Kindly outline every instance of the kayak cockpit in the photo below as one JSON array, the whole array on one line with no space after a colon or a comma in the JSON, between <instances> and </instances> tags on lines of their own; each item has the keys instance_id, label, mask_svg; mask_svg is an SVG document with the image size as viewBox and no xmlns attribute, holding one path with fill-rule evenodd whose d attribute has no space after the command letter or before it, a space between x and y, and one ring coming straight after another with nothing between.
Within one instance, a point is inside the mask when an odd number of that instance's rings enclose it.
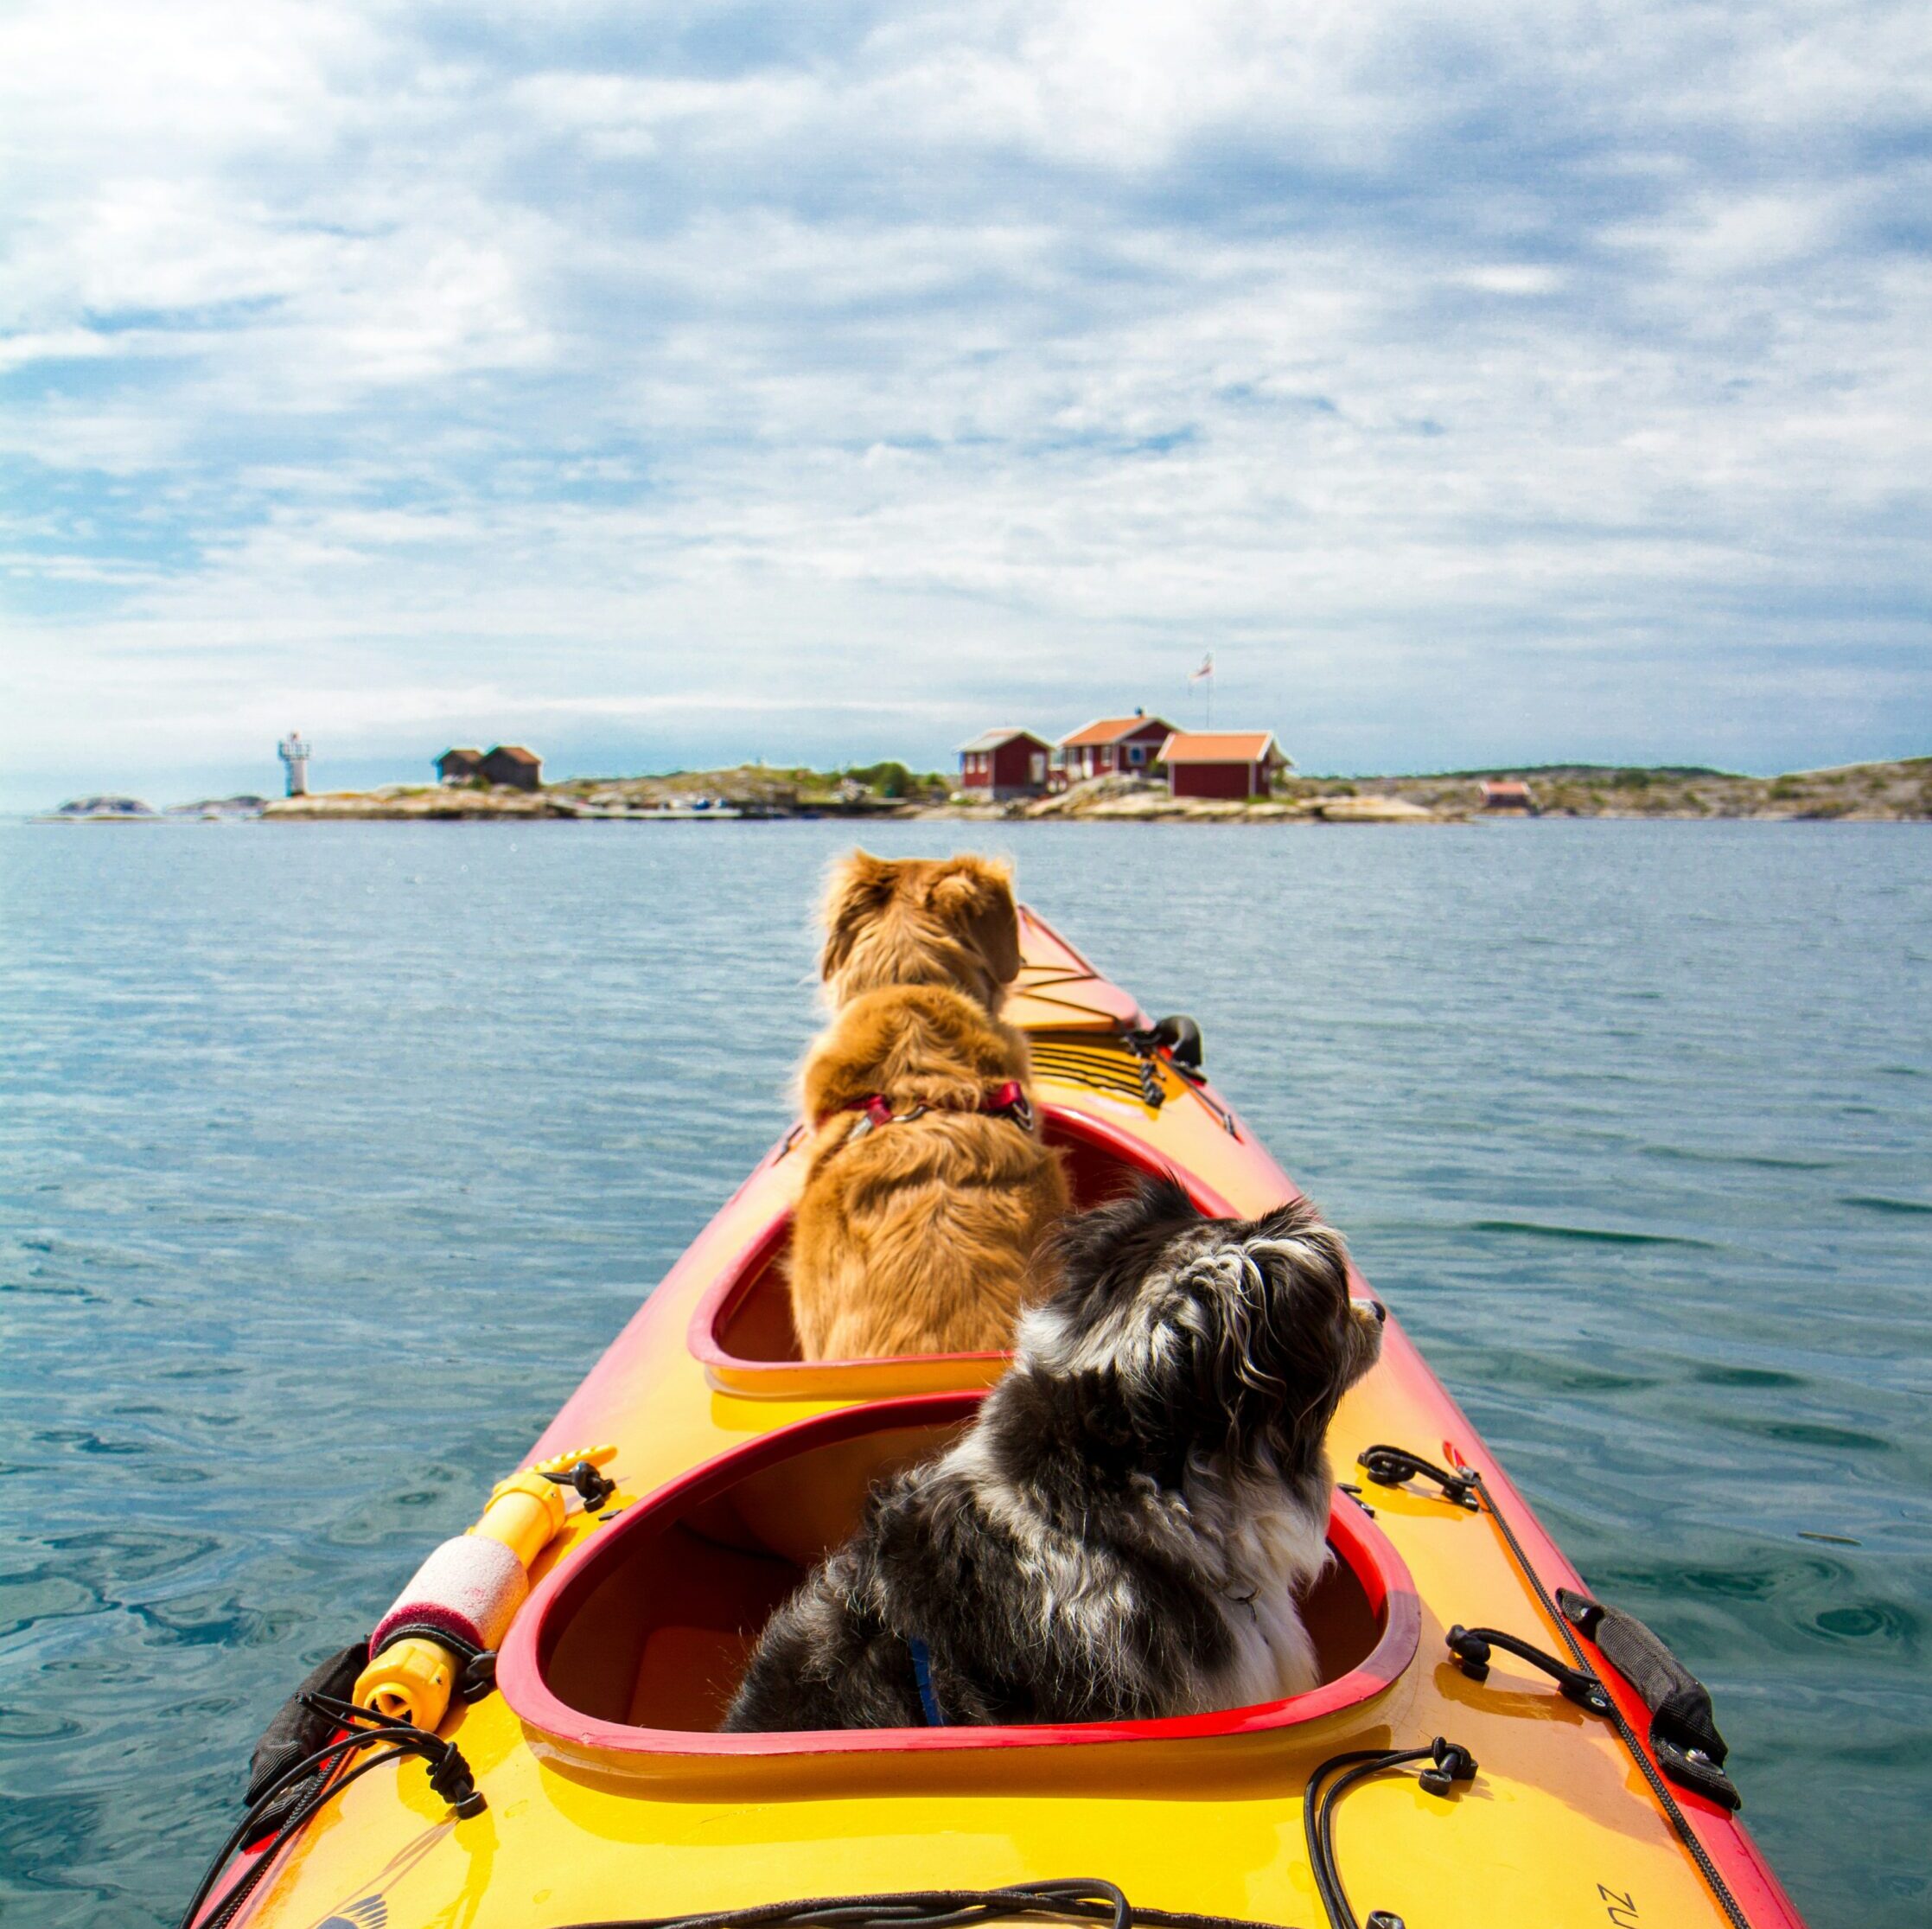
<instances>
[{"instance_id":1,"label":"kayak cockpit","mask_svg":"<svg viewBox=\"0 0 1932 1929\"><path fill-rule=\"evenodd\" d=\"M878 1479L941 1452L972 1417L979 1395L970 1391L918 1396L822 1414L734 1448L629 1508L541 1587L515 1625L498 1669L504 1696L524 1721L564 1753L641 1773L690 1770L694 1755L750 1769L758 1760L1164 1741L1275 1731L1362 1706L1386 1690L1416 1653L1419 1618L1412 1586L1399 1555L1357 1506L1338 1496L1329 1536L1335 1558L1301 1605L1324 1667L1320 1686L1290 1700L1167 1721L762 1734L717 1733L759 1629L813 1563L855 1528L867 1490Z\"/></svg>"},{"instance_id":2,"label":"kayak cockpit","mask_svg":"<svg viewBox=\"0 0 1932 1929\"><path fill-rule=\"evenodd\" d=\"M1004 1368L1005 1353L947 1354L845 1361L803 1361L792 1319L785 1268L793 1218L788 1209L776 1216L720 1274L693 1309L686 1340L713 1386L723 1391L771 1397L875 1397L989 1385ZM1215 1217L1235 1216L1227 1199L1204 1181L1162 1160L1145 1140L1088 1113L1049 1104L1041 1108L1042 1135L1062 1156L1075 1208L1082 1210L1124 1195L1145 1177L1178 1177L1202 1210Z\"/></svg>"}]
</instances>

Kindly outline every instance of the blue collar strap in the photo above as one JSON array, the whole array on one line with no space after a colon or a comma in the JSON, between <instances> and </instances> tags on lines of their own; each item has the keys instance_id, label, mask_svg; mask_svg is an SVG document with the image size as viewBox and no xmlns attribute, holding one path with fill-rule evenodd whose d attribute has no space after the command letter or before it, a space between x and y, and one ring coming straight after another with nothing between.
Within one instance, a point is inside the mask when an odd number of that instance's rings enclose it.
<instances>
[{"instance_id":1,"label":"blue collar strap","mask_svg":"<svg viewBox=\"0 0 1932 1929\"><path fill-rule=\"evenodd\" d=\"M935 1727L948 1725L940 1707L932 1680L930 1656L928 1645L922 1638L914 1635L907 1639L921 1703L927 1725Z\"/></svg>"}]
</instances>

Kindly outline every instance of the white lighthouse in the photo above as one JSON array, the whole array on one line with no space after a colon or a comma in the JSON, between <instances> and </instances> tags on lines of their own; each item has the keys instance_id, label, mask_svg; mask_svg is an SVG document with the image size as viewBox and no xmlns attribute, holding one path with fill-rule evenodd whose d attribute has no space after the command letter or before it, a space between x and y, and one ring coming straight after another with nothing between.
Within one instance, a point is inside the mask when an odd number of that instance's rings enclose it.
<instances>
[{"instance_id":1,"label":"white lighthouse","mask_svg":"<svg viewBox=\"0 0 1932 1929\"><path fill-rule=\"evenodd\" d=\"M311 745L301 737L298 731L292 731L277 745L277 755L286 767L286 795L291 797L308 795L307 768L311 751Z\"/></svg>"}]
</instances>

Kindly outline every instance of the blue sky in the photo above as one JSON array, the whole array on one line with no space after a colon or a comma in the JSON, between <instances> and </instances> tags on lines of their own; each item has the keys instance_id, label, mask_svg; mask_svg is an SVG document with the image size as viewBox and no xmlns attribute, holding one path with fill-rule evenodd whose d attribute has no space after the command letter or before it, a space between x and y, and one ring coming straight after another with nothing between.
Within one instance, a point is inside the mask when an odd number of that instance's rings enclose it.
<instances>
[{"instance_id":1,"label":"blue sky","mask_svg":"<svg viewBox=\"0 0 1932 1929\"><path fill-rule=\"evenodd\" d=\"M1215 653L1217 721L1269 724L1307 770L1425 769L1579 757L1778 769L1932 751L1932 15L1920 5L348 5L25 0L0 21L0 808L105 787L171 798L275 782L274 738L299 725L325 784L422 775L447 741L530 741L558 775L741 758L940 762L983 724L1019 720L1056 733L1122 705L1187 715L1186 671Z\"/></svg>"}]
</instances>

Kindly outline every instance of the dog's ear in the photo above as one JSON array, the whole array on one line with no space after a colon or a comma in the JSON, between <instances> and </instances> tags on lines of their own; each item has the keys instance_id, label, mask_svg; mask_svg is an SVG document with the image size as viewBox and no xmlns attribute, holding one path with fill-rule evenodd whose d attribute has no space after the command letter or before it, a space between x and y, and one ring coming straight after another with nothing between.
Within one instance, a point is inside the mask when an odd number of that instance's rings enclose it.
<instances>
[{"instance_id":1,"label":"dog's ear","mask_svg":"<svg viewBox=\"0 0 1932 1929\"><path fill-rule=\"evenodd\" d=\"M1284 1245L1300 1276L1347 1299L1349 1254L1342 1236L1323 1222L1316 1205L1304 1198L1275 1208L1253 1223L1252 1235Z\"/></svg>"},{"instance_id":2,"label":"dog's ear","mask_svg":"<svg viewBox=\"0 0 1932 1929\"><path fill-rule=\"evenodd\" d=\"M928 897L932 905L986 961L998 984L1009 984L1017 976L1022 966L1017 915L1008 865L964 853L947 862L936 875Z\"/></svg>"},{"instance_id":3,"label":"dog's ear","mask_svg":"<svg viewBox=\"0 0 1932 1929\"><path fill-rule=\"evenodd\" d=\"M1340 1396L1361 1370L1349 1365L1354 1351L1348 1312L1348 1255L1342 1240L1307 1201L1295 1201L1230 1230L1234 1241L1260 1269L1265 1287L1261 1305L1252 1309L1247 1293L1230 1306L1215 1349L1203 1349L1196 1363L1197 1381L1244 1430L1259 1421L1267 1428L1279 1470L1300 1477L1319 1466L1322 1442Z\"/></svg>"},{"instance_id":4,"label":"dog's ear","mask_svg":"<svg viewBox=\"0 0 1932 1929\"><path fill-rule=\"evenodd\" d=\"M834 865L829 876L820 917L826 933L819 968L821 980L828 982L846 962L859 932L888 905L898 885L899 865L857 848Z\"/></svg>"}]
</instances>

